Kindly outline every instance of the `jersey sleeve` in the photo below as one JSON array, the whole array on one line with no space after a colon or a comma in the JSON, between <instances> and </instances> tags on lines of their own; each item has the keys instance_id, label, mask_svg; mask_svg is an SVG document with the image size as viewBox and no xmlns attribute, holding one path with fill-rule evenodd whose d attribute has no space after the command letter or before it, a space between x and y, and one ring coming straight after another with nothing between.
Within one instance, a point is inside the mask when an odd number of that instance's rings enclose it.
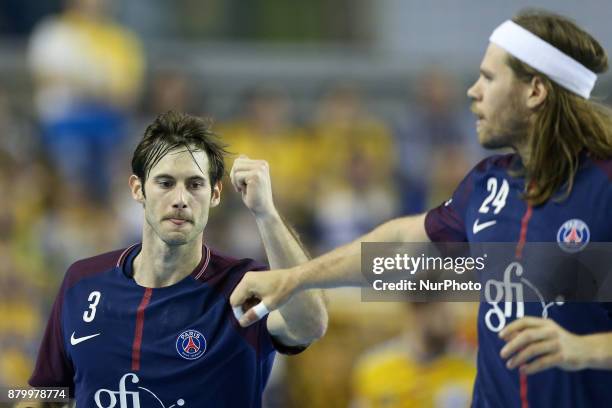
<instances>
[{"instance_id":1,"label":"jersey sleeve","mask_svg":"<svg viewBox=\"0 0 612 408\"><path fill-rule=\"evenodd\" d=\"M68 387L70 391L70 396L74 396L74 369L71 362L67 357L66 351L64 345L64 339L62 327L62 312L64 297L68 279L66 278L63 283L53 305L51 313L43 337L39 350L35 367L33 373L28 382L33 387Z\"/></svg>"},{"instance_id":2,"label":"jersey sleeve","mask_svg":"<svg viewBox=\"0 0 612 408\"><path fill-rule=\"evenodd\" d=\"M267 320L270 315L266 315L266 317L257 322L258 328L258 335L262 349L263 354L267 355L274 351L287 355L294 355L303 352L309 346L291 346L285 345L269 333L267 326ZM266 266L260 265L258 269L253 269L253 271L265 271L270 269Z\"/></svg>"},{"instance_id":3,"label":"jersey sleeve","mask_svg":"<svg viewBox=\"0 0 612 408\"><path fill-rule=\"evenodd\" d=\"M266 316L247 328L245 329L251 332L248 337L257 339L256 343L260 354L266 356L275 351L281 353L281 354L292 355L300 353L305 350L308 346L288 346L283 344L270 334L267 327L267 320L269 315ZM240 266L240 279L236 280L232 286L232 290L242 278L246 272L257 272L269 270L268 266L252 261L249 264Z\"/></svg>"},{"instance_id":4,"label":"jersey sleeve","mask_svg":"<svg viewBox=\"0 0 612 408\"><path fill-rule=\"evenodd\" d=\"M470 197L473 191L475 175L478 168L483 164L482 162L471 170L461 182L453 194L451 198L437 207L432 209L426 214L425 223L425 229L429 239L433 242L467 242L467 232L465 224L465 217Z\"/></svg>"}]
</instances>

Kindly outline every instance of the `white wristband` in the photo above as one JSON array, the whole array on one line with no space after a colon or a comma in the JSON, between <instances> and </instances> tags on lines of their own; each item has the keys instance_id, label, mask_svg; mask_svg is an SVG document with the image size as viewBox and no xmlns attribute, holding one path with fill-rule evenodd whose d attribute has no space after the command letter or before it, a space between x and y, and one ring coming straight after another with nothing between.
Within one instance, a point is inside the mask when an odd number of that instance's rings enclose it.
<instances>
[{"instance_id":1,"label":"white wristband","mask_svg":"<svg viewBox=\"0 0 612 408\"><path fill-rule=\"evenodd\" d=\"M244 314L244 313L242 310L242 306L236 306L231 309L233 309L233 313L236 319L236 320L240 320Z\"/></svg>"},{"instance_id":2,"label":"white wristband","mask_svg":"<svg viewBox=\"0 0 612 408\"><path fill-rule=\"evenodd\" d=\"M254 306L253 309L259 320L266 316L269 312L268 308L264 305L263 301Z\"/></svg>"},{"instance_id":3,"label":"white wristband","mask_svg":"<svg viewBox=\"0 0 612 408\"><path fill-rule=\"evenodd\" d=\"M269 310L268 309L263 302L259 302L259 303L252 308L252 309L258 318L258 320L262 319L264 317L268 314L269 314ZM236 320L240 320L244 315L244 313L242 310L242 306L236 306L232 308L234 316L235 316Z\"/></svg>"}]
</instances>

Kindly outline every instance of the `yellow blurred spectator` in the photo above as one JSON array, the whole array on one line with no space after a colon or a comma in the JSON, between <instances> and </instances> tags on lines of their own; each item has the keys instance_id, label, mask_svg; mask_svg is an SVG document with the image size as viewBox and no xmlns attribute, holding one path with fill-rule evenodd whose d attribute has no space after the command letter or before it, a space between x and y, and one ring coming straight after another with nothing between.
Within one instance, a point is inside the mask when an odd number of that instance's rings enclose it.
<instances>
[{"instance_id":1,"label":"yellow blurred spectator","mask_svg":"<svg viewBox=\"0 0 612 408\"><path fill-rule=\"evenodd\" d=\"M342 83L332 87L323 97L319 103L313 125L316 153L308 157L315 160L315 168L324 171L325 177L322 177L325 185L334 188L350 183L347 179L345 171L351 167L351 162L358 160L365 163L368 168L369 176L377 183L387 184L392 182L391 177L394 165L393 154L393 140L392 135L385 123L369 113L364 105L360 91L356 86L348 83Z\"/></svg>"},{"instance_id":2,"label":"yellow blurred spectator","mask_svg":"<svg viewBox=\"0 0 612 408\"><path fill-rule=\"evenodd\" d=\"M221 135L232 153L241 154L266 160L270 165L271 177L275 187L275 199L288 218L309 211L309 196L312 192L314 180L321 175L309 163L309 158L320 153L313 151L312 143L306 131L295 124L291 116L291 101L282 89L271 86L260 86L246 92L244 99L244 113L240 118L217 125L215 131Z\"/></svg>"},{"instance_id":3,"label":"yellow blurred spectator","mask_svg":"<svg viewBox=\"0 0 612 408\"><path fill-rule=\"evenodd\" d=\"M397 202L393 188L394 156L392 135L385 124L367 111L363 103L361 93L356 86L342 83L331 88L320 101L313 126L315 153L308 156L308 165L316 172L320 173L315 198L315 219L319 241L319 250L323 251L346 243L371 229L378 224L397 215Z\"/></svg>"},{"instance_id":4,"label":"yellow blurred spectator","mask_svg":"<svg viewBox=\"0 0 612 408\"><path fill-rule=\"evenodd\" d=\"M139 94L144 74L144 57L139 40L129 31L112 20L106 11L108 4L103 0L66 0L67 10L59 15L49 17L41 22L36 28L31 39L29 53L30 64L38 84L37 100L39 109L45 112L66 108L62 105L83 98L99 99L121 105L132 103Z\"/></svg>"},{"instance_id":5,"label":"yellow blurred spectator","mask_svg":"<svg viewBox=\"0 0 612 408\"><path fill-rule=\"evenodd\" d=\"M33 368L33 362L30 356L29 356L20 349L10 347L8 348L3 348L0 354L0 383L9 386L25 386Z\"/></svg>"},{"instance_id":6,"label":"yellow blurred spectator","mask_svg":"<svg viewBox=\"0 0 612 408\"><path fill-rule=\"evenodd\" d=\"M126 139L131 109L139 98L143 79L145 62L140 42L130 31L113 21L107 10L109 2L102 0L66 0L66 10L61 14L48 17L36 26L31 38L28 53L29 64L35 81L35 99L44 149L66 183L70 186L86 192L98 201L104 203L109 201L114 161Z\"/></svg>"},{"instance_id":7,"label":"yellow blurred spectator","mask_svg":"<svg viewBox=\"0 0 612 408\"><path fill-rule=\"evenodd\" d=\"M453 315L448 303L412 303L412 319L407 322L407 328L401 336L376 347L363 355L356 365L353 375L353 408L454 407L469 407L471 400L471 392L476 373L474 361L455 341L457 316Z\"/></svg>"}]
</instances>

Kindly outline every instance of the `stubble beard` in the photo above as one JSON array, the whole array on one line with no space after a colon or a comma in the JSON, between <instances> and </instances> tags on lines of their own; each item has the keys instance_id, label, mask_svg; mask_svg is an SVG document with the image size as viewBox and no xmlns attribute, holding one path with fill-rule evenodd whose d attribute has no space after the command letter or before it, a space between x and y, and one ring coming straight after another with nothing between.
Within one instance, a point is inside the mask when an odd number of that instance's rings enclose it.
<instances>
[{"instance_id":1,"label":"stubble beard","mask_svg":"<svg viewBox=\"0 0 612 408\"><path fill-rule=\"evenodd\" d=\"M503 112L498 115L499 119L495 122L491 128L483 129L485 133L480 139L480 144L486 149L515 148L524 143L528 137L529 121L529 112L524 108L520 107L513 97L509 106Z\"/></svg>"}]
</instances>

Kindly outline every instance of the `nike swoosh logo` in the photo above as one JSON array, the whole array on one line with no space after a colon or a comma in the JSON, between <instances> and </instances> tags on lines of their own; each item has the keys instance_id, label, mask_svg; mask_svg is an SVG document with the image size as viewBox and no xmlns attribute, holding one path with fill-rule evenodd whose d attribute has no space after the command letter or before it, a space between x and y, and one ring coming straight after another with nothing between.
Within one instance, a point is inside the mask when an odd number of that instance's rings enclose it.
<instances>
[{"instance_id":1,"label":"nike swoosh logo","mask_svg":"<svg viewBox=\"0 0 612 408\"><path fill-rule=\"evenodd\" d=\"M495 220L488 221L483 223L479 224L479 219L476 219L473 225L473 233L474 235L483 230L496 224L497 221Z\"/></svg>"},{"instance_id":2,"label":"nike swoosh logo","mask_svg":"<svg viewBox=\"0 0 612 408\"><path fill-rule=\"evenodd\" d=\"M75 337L75 332L73 332L70 339L70 342L73 346L85 341L93 338L101 334L102 333L97 333L92 335L76 338Z\"/></svg>"}]
</instances>

